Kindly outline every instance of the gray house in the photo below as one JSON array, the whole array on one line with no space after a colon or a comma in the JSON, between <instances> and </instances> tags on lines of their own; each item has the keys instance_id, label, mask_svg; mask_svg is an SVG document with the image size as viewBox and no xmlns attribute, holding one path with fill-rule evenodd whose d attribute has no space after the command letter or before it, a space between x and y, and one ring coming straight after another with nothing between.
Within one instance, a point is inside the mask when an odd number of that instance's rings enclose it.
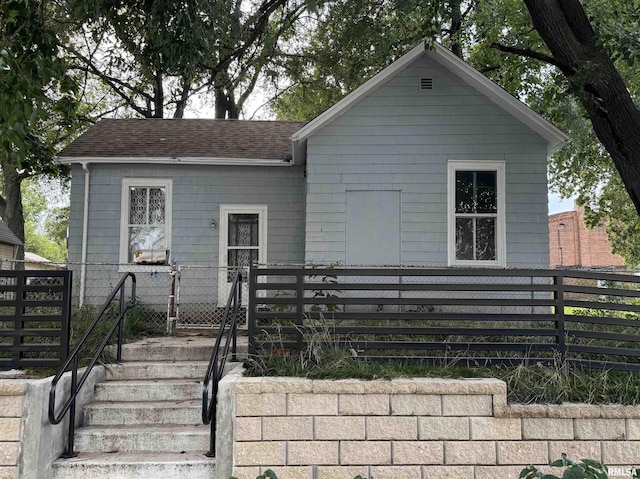
<instances>
[{"instance_id":1,"label":"gray house","mask_svg":"<svg viewBox=\"0 0 640 479\"><path fill-rule=\"evenodd\" d=\"M72 164L71 212L69 238L69 262L111 262L116 270L163 271L172 263L235 266L257 261L263 263L335 262L366 265L405 264L444 267L549 267L547 200L547 157L568 140L565 134L443 47L427 50L420 44L310 123L207 120L102 120L59 154L60 162ZM82 274L83 286L95 279L85 270Z\"/></svg>"},{"instance_id":2,"label":"gray house","mask_svg":"<svg viewBox=\"0 0 640 479\"><path fill-rule=\"evenodd\" d=\"M18 252L18 247L24 243L0 220L0 269L13 269L15 260Z\"/></svg>"}]
</instances>

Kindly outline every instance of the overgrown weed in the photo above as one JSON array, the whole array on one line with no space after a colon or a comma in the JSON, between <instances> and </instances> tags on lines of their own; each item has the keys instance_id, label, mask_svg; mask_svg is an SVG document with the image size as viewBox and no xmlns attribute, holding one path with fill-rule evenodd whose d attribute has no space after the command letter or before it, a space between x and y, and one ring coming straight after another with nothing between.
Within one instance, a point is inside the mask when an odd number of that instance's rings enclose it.
<instances>
[{"instance_id":1,"label":"overgrown weed","mask_svg":"<svg viewBox=\"0 0 640 479\"><path fill-rule=\"evenodd\" d=\"M164 327L158 325L156 321L149 321L145 319L153 316L154 312L150 311L142 305L136 304L127 313L124 321L123 336L123 342L131 342L145 337L160 336L165 334ZM117 308L113 307L108 310L89 336L79 352L79 367L87 366L107 334L117 316ZM74 349L94 319L97 311L95 307L90 305L77 308L73 308L70 321L70 352ZM58 368L43 367L41 368L26 368L25 372L31 376L45 377L56 373ZM106 350L100 358L101 363L113 362L114 358ZM110 339L109 344L115 344L117 340L117 329Z\"/></svg>"},{"instance_id":2,"label":"overgrown weed","mask_svg":"<svg viewBox=\"0 0 640 479\"><path fill-rule=\"evenodd\" d=\"M575 402L591 404L620 404L631 405L640 404L640 373L601 369L588 369L563 363L559 356L554 357L553 365L525 364L517 366L474 367L464 364L453 355L443 358L437 365L421 364L411 358L387 360L374 360L370 358L359 358L355 352L349 348L349 340L336 340L331 333L331 326L327 324L300 330L308 346L301 352L290 351L285 348L265 350L263 354L252 357L245 363L248 376L293 376L314 379L389 379L403 377L462 378L496 378L506 382L508 401L512 403L534 403L557 404L565 402Z\"/></svg>"}]
</instances>

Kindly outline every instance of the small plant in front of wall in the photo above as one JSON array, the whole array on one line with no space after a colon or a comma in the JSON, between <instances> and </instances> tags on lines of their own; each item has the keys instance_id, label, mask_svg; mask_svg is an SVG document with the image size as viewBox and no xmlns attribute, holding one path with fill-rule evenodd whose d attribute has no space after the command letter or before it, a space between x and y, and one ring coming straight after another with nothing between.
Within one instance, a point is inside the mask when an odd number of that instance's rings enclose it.
<instances>
[{"instance_id":1,"label":"small plant in front of wall","mask_svg":"<svg viewBox=\"0 0 640 479\"><path fill-rule=\"evenodd\" d=\"M570 459L563 452L562 458L550 464L554 467L565 467L561 477L551 474L544 473L540 471L534 466L530 466L522 470L518 479L609 479L609 472L607 466L595 460L583 459L579 462L575 462ZM633 475L631 477L637 479L639 476L635 469L630 469L628 472Z\"/></svg>"},{"instance_id":2,"label":"small plant in front of wall","mask_svg":"<svg viewBox=\"0 0 640 479\"><path fill-rule=\"evenodd\" d=\"M339 297L337 293L341 293L341 290L335 289L328 289L324 287L313 291L313 298L337 299ZM312 306L308 309L312 312L338 312L342 310L340 305L336 304L317 304ZM320 278L320 282L324 285L334 285L338 284L338 279L336 275L330 275L314 274L309 276L310 281L315 278ZM309 266L314 269L319 269L323 268L332 269L342 266L340 262L335 262L327 265L321 265L313 263L309 263Z\"/></svg>"}]
</instances>

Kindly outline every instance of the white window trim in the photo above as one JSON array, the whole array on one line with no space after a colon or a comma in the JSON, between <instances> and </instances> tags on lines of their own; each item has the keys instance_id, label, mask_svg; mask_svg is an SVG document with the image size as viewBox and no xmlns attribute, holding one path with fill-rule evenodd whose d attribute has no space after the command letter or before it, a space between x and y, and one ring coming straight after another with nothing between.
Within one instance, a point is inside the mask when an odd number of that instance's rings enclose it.
<instances>
[{"instance_id":1,"label":"white window trim","mask_svg":"<svg viewBox=\"0 0 640 479\"><path fill-rule=\"evenodd\" d=\"M506 252L505 191L505 161L474 161L448 160L448 183L447 187L448 199L448 265L464 267L506 267ZM497 181L497 208L496 231L496 259L491 261L481 260L457 260L455 256L456 251L455 238L455 173L460 170L475 171L496 171Z\"/></svg>"},{"instance_id":2,"label":"white window trim","mask_svg":"<svg viewBox=\"0 0 640 479\"><path fill-rule=\"evenodd\" d=\"M219 245L219 264L222 268L227 265L228 221L228 214L258 214L259 220L259 241L258 254L261 263L267 263L267 232L268 210L267 205L243 204L220 204L220 218L219 222L220 226Z\"/></svg>"},{"instance_id":3,"label":"white window trim","mask_svg":"<svg viewBox=\"0 0 640 479\"><path fill-rule=\"evenodd\" d=\"M170 271L170 265L138 265L128 262L128 229L129 207L129 191L131 187L163 187L166 189L165 204L165 236L167 240L167 249L171 252L172 226L172 179L148 178L125 178L122 180L121 201L120 236L119 272L126 272Z\"/></svg>"}]
</instances>

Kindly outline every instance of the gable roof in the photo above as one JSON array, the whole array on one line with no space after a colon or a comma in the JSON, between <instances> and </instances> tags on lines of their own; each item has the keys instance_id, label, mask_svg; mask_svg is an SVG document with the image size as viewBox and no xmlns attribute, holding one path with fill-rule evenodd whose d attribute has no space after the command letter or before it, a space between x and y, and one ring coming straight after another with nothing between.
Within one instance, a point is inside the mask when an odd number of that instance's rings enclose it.
<instances>
[{"instance_id":1,"label":"gable roof","mask_svg":"<svg viewBox=\"0 0 640 479\"><path fill-rule=\"evenodd\" d=\"M23 243L4 223L0 221L0 243L8 244L13 245L22 245Z\"/></svg>"},{"instance_id":2,"label":"gable roof","mask_svg":"<svg viewBox=\"0 0 640 479\"><path fill-rule=\"evenodd\" d=\"M291 135L304 126L303 122L225 120L200 119L102 119L60 152L57 159L64 163L115 163L122 162L135 163L240 164L244 163L289 164L291 159Z\"/></svg>"},{"instance_id":3,"label":"gable roof","mask_svg":"<svg viewBox=\"0 0 640 479\"><path fill-rule=\"evenodd\" d=\"M548 142L548 153L551 154L569 141L569 137L563 132L512 95L441 45L436 43L433 50L426 49L424 43L421 43L356 89L299 130L292 137L294 163L304 163L306 156L306 140L313 134L334 120L359 101L374 91L414 61L424 54L430 57L456 75L462 80L526 125Z\"/></svg>"},{"instance_id":4,"label":"gable roof","mask_svg":"<svg viewBox=\"0 0 640 479\"><path fill-rule=\"evenodd\" d=\"M24 260L28 262L43 263L49 263L52 261L51 260L31 252L25 252L24 255Z\"/></svg>"}]
</instances>

